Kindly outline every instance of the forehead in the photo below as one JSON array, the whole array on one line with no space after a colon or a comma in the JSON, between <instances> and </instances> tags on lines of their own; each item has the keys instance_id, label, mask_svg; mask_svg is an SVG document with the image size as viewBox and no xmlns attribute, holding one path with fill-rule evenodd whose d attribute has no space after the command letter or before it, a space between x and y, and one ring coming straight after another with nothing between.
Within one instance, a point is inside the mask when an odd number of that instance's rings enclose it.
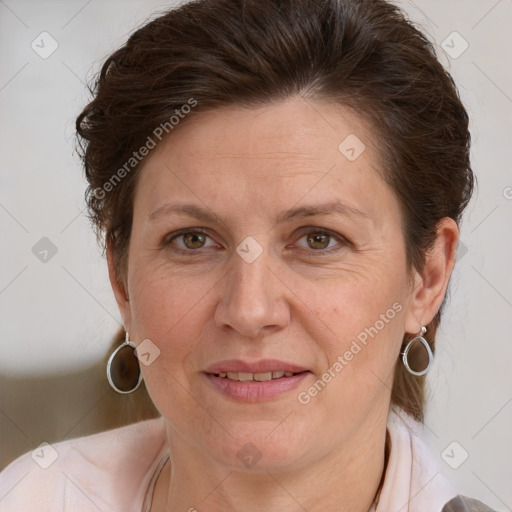
<instances>
[{"instance_id":1,"label":"forehead","mask_svg":"<svg viewBox=\"0 0 512 512\"><path fill-rule=\"evenodd\" d=\"M264 206L282 199L284 192L288 203L294 203L307 194L311 200L320 195L324 199L335 200L339 194L350 196L353 200L371 203L376 187L387 187L380 177L379 156L370 127L357 114L340 105L296 97L256 108L233 106L200 113L187 120L158 145L144 161L136 197L136 209L146 215L161 203L180 196L217 202L217 206L224 208L237 205L236 198L244 198L254 204Z\"/></svg>"},{"instance_id":2,"label":"forehead","mask_svg":"<svg viewBox=\"0 0 512 512\"><path fill-rule=\"evenodd\" d=\"M150 160L158 157L161 153L174 147L174 157L185 156L189 158L211 157L215 155L228 158L273 158L294 157L314 159L337 159L341 156L339 144L349 136L354 140L365 141L366 148L373 152L373 137L370 133L370 126L356 113L341 105L330 102L315 100L307 100L299 96L295 96L284 101L270 103L264 106L251 108L234 105L205 112L193 113L190 121L186 119L150 156Z\"/></svg>"}]
</instances>

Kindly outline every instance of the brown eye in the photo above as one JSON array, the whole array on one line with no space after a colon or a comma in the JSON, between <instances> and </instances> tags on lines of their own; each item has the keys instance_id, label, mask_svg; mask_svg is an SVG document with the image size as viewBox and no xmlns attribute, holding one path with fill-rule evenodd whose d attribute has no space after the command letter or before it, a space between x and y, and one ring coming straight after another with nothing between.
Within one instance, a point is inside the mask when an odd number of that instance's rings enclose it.
<instances>
[{"instance_id":1,"label":"brown eye","mask_svg":"<svg viewBox=\"0 0 512 512\"><path fill-rule=\"evenodd\" d=\"M186 252L191 253L196 251L199 253L201 249L218 248L217 245L206 232L197 230L183 230L174 233L172 237L166 238L163 242L165 246L170 246L174 249L180 252Z\"/></svg>"},{"instance_id":2,"label":"brown eye","mask_svg":"<svg viewBox=\"0 0 512 512\"><path fill-rule=\"evenodd\" d=\"M336 232L328 230L324 228L308 227L310 229L305 229L301 230L304 234L295 242L294 246L301 248L303 254L313 256L332 254L344 248L351 247L352 245L348 239L342 235Z\"/></svg>"},{"instance_id":3,"label":"brown eye","mask_svg":"<svg viewBox=\"0 0 512 512\"><path fill-rule=\"evenodd\" d=\"M313 249L322 250L327 248L329 244L331 237L330 235L323 233L314 233L314 232L307 235L307 242L309 246Z\"/></svg>"},{"instance_id":4,"label":"brown eye","mask_svg":"<svg viewBox=\"0 0 512 512\"><path fill-rule=\"evenodd\" d=\"M207 236L202 233L190 232L183 235L181 235L185 246L190 249L197 249L202 248L205 244Z\"/></svg>"}]
</instances>

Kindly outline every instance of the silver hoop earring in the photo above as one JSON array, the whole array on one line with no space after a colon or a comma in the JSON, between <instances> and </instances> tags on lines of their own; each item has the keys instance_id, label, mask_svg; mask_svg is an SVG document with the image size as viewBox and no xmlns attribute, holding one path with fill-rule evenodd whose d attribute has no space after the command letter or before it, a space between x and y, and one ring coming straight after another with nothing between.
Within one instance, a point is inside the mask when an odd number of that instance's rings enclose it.
<instances>
[{"instance_id":1,"label":"silver hoop earring","mask_svg":"<svg viewBox=\"0 0 512 512\"><path fill-rule=\"evenodd\" d=\"M128 394L136 390L139 386L143 379L138 359L136 355L136 345L131 341L129 341L129 335L127 331L125 342L115 349L108 359L106 370L108 382L115 391L121 394Z\"/></svg>"},{"instance_id":2,"label":"silver hoop earring","mask_svg":"<svg viewBox=\"0 0 512 512\"><path fill-rule=\"evenodd\" d=\"M423 336L427 329L423 326L420 332L407 344L402 354L403 363L409 373L416 376L421 376L427 373L434 359L433 353L427 340ZM411 365L409 359L409 354L412 349L415 353L413 359L419 360L420 362L425 363L425 359L427 359L426 364L422 364L421 366L426 366L422 369L416 368L415 370Z\"/></svg>"}]
</instances>

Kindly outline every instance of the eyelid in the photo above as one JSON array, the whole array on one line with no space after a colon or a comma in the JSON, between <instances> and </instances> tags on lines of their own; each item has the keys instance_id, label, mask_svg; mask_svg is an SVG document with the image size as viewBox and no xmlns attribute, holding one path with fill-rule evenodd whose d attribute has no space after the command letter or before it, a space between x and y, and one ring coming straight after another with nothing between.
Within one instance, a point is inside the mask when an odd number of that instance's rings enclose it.
<instances>
[{"instance_id":1,"label":"eyelid","mask_svg":"<svg viewBox=\"0 0 512 512\"><path fill-rule=\"evenodd\" d=\"M317 226L305 226L298 229L299 235L294 237L295 243L299 240L305 236L310 233L324 234L329 236L335 239L339 244L342 247L347 246L352 247L353 245L351 241L341 234L326 228L321 227ZM318 255L336 252L340 247L332 247L325 249L310 249L302 247L298 247L311 255Z\"/></svg>"}]
</instances>

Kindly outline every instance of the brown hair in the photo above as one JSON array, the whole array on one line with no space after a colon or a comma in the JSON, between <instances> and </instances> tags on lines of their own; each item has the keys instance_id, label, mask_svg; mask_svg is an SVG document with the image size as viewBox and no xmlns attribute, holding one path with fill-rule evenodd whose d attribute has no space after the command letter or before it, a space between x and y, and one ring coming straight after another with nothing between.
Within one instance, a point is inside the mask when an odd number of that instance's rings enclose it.
<instances>
[{"instance_id":1,"label":"brown hair","mask_svg":"<svg viewBox=\"0 0 512 512\"><path fill-rule=\"evenodd\" d=\"M76 119L79 147L89 185L86 194L90 217L94 224L98 238L112 245L118 275L124 280L132 221L133 200L140 166L125 167L134 151L146 144L156 128L181 112L184 105L196 104L186 119L198 112L233 104L257 106L298 94L306 98L320 98L337 102L354 109L370 123L378 137L384 177L395 191L403 211L403 227L409 268L422 269L426 253L435 240L437 223L446 216L458 221L471 196L474 180L469 158L470 138L467 115L450 75L437 60L433 46L406 18L398 8L382 0L198 0L164 13L135 32L124 45L107 59L92 89L94 98ZM425 389L424 378L413 376L397 363L391 401L418 419L422 420ZM428 326L427 338L433 349L440 316L440 311ZM124 165L123 179L107 189L106 185Z\"/></svg>"}]
</instances>

